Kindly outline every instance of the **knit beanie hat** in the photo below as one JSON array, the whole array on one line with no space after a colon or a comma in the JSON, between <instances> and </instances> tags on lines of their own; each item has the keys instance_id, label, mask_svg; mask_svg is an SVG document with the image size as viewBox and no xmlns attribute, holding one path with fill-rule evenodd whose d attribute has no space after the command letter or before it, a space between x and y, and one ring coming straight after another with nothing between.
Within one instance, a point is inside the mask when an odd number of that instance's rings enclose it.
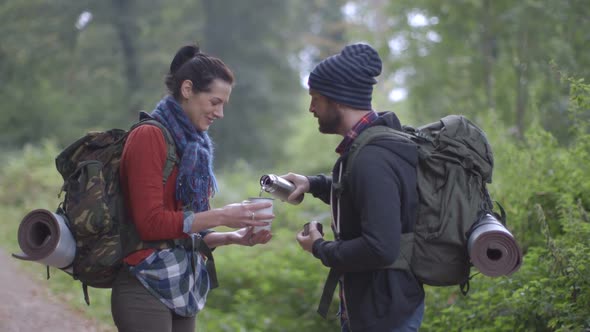
<instances>
[{"instance_id":1,"label":"knit beanie hat","mask_svg":"<svg viewBox=\"0 0 590 332\"><path fill-rule=\"evenodd\" d=\"M344 47L340 54L334 55L327 58L321 62L314 68L310 74L308 82L309 88L337 102L357 109L366 110L372 110L371 102L372 98L373 85L377 83L376 77L381 73L382 63L378 54L370 45L358 43Z\"/></svg>"}]
</instances>

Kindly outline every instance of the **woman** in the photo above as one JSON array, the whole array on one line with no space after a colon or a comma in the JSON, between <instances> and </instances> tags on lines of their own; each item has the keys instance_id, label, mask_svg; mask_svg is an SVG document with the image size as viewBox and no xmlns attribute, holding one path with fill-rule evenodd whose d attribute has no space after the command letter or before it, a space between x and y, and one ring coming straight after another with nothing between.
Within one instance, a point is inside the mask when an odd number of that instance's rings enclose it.
<instances>
[{"instance_id":1,"label":"woman","mask_svg":"<svg viewBox=\"0 0 590 332\"><path fill-rule=\"evenodd\" d=\"M223 107L228 102L234 80L232 72L221 60L200 52L198 46L185 46L179 50L172 61L166 82L170 94L159 102L151 116L163 125L174 139L178 162L163 187L162 176L167 154L167 146L163 132L157 126L143 125L132 130L127 139L120 164L120 176L129 215L142 241L161 241L192 237L192 244L201 240L210 248L233 244L248 246L267 243L271 237L269 231L252 232L252 226L265 226L264 220L275 216L256 211L269 207L271 203L233 204L217 209L210 209L209 200L217 188L212 168L213 152L212 143L207 134L208 127L216 120L223 118ZM144 249L133 252L125 258L126 267L119 273L113 287L111 299L113 320L120 331L194 331L196 314L203 308L210 285L208 272L202 255L188 247L178 245L167 249ZM228 232L211 232L209 228L224 226L238 230Z\"/></svg>"}]
</instances>

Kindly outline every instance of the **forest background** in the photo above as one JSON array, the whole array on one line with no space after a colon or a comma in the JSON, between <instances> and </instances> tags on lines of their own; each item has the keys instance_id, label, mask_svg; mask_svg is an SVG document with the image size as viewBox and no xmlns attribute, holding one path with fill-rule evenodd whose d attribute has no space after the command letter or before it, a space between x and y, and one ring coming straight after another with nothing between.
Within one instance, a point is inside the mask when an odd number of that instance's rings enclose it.
<instances>
[{"instance_id":1,"label":"forest background","mask_svg":"<svg viewBox=\"0 0 590 332\"><path fill-rule=\"evenodd\" d=\"M258 178L264 173L328 173L336 156L334 149L341 138L319 134L316 121L308 112L306 78L314 64L352 42L368 42L378 49L385 65L373 95L375 109L395 111L406 125L431 123L448 114L463 114L485 130L494 150L495 164L491 195L507 209L509 227L525 253L522 269L510 277L491 278L475 274L467 297L456 287L427 287L426 313L421 331L586 331L590 329L590 224L587 212L590 208L590 136L588 132L590 113L590 7L586 0L455 0L344 1L340 0L271 1L119 0L100 1L34 0L0 2L0 108L0 245L9 252L18 252L16 234L21 218L34 208L54 209L62 180L54 167L54 158L64 146L87 131L129 127L137 118L139 110L150 110L165 93L163 81L172 57L181 45L197 41L205 52L221 57L235 72L237 81L224 117L209 130L216 147L215 167L222 191L212 200L215 207L259 194ZM314 313L328 268L301 250L294 239L303 224L313 218L329 225L329 208L308 197L299 207L276 202L272 242L252 248L223 247L215 252L221 287L211 292L206 309L198 315L198 331L338 331L334 305L327 321ZM91 307L84 305L80 284L57 270L46 285L68 304L110 325L109 291L90 289ZM42 265L25 263L29 272L44 275Z\"/></svg>"}]
</instances>

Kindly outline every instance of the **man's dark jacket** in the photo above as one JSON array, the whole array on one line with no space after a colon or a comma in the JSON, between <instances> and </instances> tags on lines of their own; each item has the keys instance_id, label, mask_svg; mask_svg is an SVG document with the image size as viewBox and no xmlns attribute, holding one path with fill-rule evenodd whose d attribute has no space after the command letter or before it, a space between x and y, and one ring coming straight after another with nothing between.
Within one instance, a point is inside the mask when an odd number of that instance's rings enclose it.
<instances>
[{"instance_id":1,"label":"man's dark jacket","mask_svg":"<svg viewBox=\"0 0 590 332\"><path fill-rule=\"evenodd\" d=\"M331 241L317 240L313 245L313 254L325 265L343 274L343 285L347 311L353 332L370 331L388 331L404 322L424 299L423 287L408 271L381 268L393 263L398 256L400 249L400 234L413 231L418 203L418 195L416 187L416 168L418 157L416 145L400 140L383 139L371 142L360 151L352 166L352 172L340 197L340 241ZM307 177L310 181L310 192L314 196L330 204L330 191L332 187L332 178L337 184L340 162L347 157L345 152L337 161L333 170L332 177L321 175ZM392 112L382 113L371 125L385 125L401 131L399 119ZM332 204L334 216L336 216L336 204Z\"/></svg>"}]
</instances>

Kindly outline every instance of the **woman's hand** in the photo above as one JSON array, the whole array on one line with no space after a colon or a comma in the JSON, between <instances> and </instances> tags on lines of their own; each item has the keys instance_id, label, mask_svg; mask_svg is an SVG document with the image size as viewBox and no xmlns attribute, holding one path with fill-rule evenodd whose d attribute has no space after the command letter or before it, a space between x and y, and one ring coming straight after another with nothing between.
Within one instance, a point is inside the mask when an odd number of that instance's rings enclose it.
<instances>
[{"instance_id":1,"label":"woman's hand","mask_svg":"<svg viewBox=\"0 0 590 332\"><path fill-rule=\"evenodd\" d=\"M258 203L250 203L246 204L242 203L235 203L227 205L220 209L221 211L221 221L220 225L226 226L232 228L241 228L251 226L265 226L269 223L265 221L274 219L275 215L259 211L272 206L272 202L260 202Z\"/></svg>"},{"instance_id":2,"label":"woman's hand","mask_svg":"<svg viewBox=\"0 0 590 332\"><path fill-rule=\"evenodd\" d=\"M246 227L241 229L227 234L229 239L228 244L236 244L246 246L253 246L257 244L264 244L268 242L272 237L271 231L265 230L261 230L255 233L253 231L253 227Z\"/></svg>"},{"instance_id":3,"label":"woman's hand","mask_svg":"<svg viewBox=\"0 0 590 332\"><path fill-rule=\"evenodd\" d=\"M287 174L279 176L289 181L295 185L295 190L288 196L287 202L296 205L302 202L304 197L304 194L308 192L310 188L309 180L305 176L293 173L289 173Z\"/></svg>"},{"instance_id":4,"label":"woman's hand","mask_svg":"<svg viewBox=\"0 0 590 332\"><path fill-rule=\"evenodd\" d=\"M222 226L236 229L253 226L268 226L267 220L272 221L274 214L260 211L272 206L272 202L264 202L252 203L248 203L235 203L227 205L223 207L202 212L196 213L191 228L191 233L196 233L202 230Z\"/></svg>"}]
</instances>

